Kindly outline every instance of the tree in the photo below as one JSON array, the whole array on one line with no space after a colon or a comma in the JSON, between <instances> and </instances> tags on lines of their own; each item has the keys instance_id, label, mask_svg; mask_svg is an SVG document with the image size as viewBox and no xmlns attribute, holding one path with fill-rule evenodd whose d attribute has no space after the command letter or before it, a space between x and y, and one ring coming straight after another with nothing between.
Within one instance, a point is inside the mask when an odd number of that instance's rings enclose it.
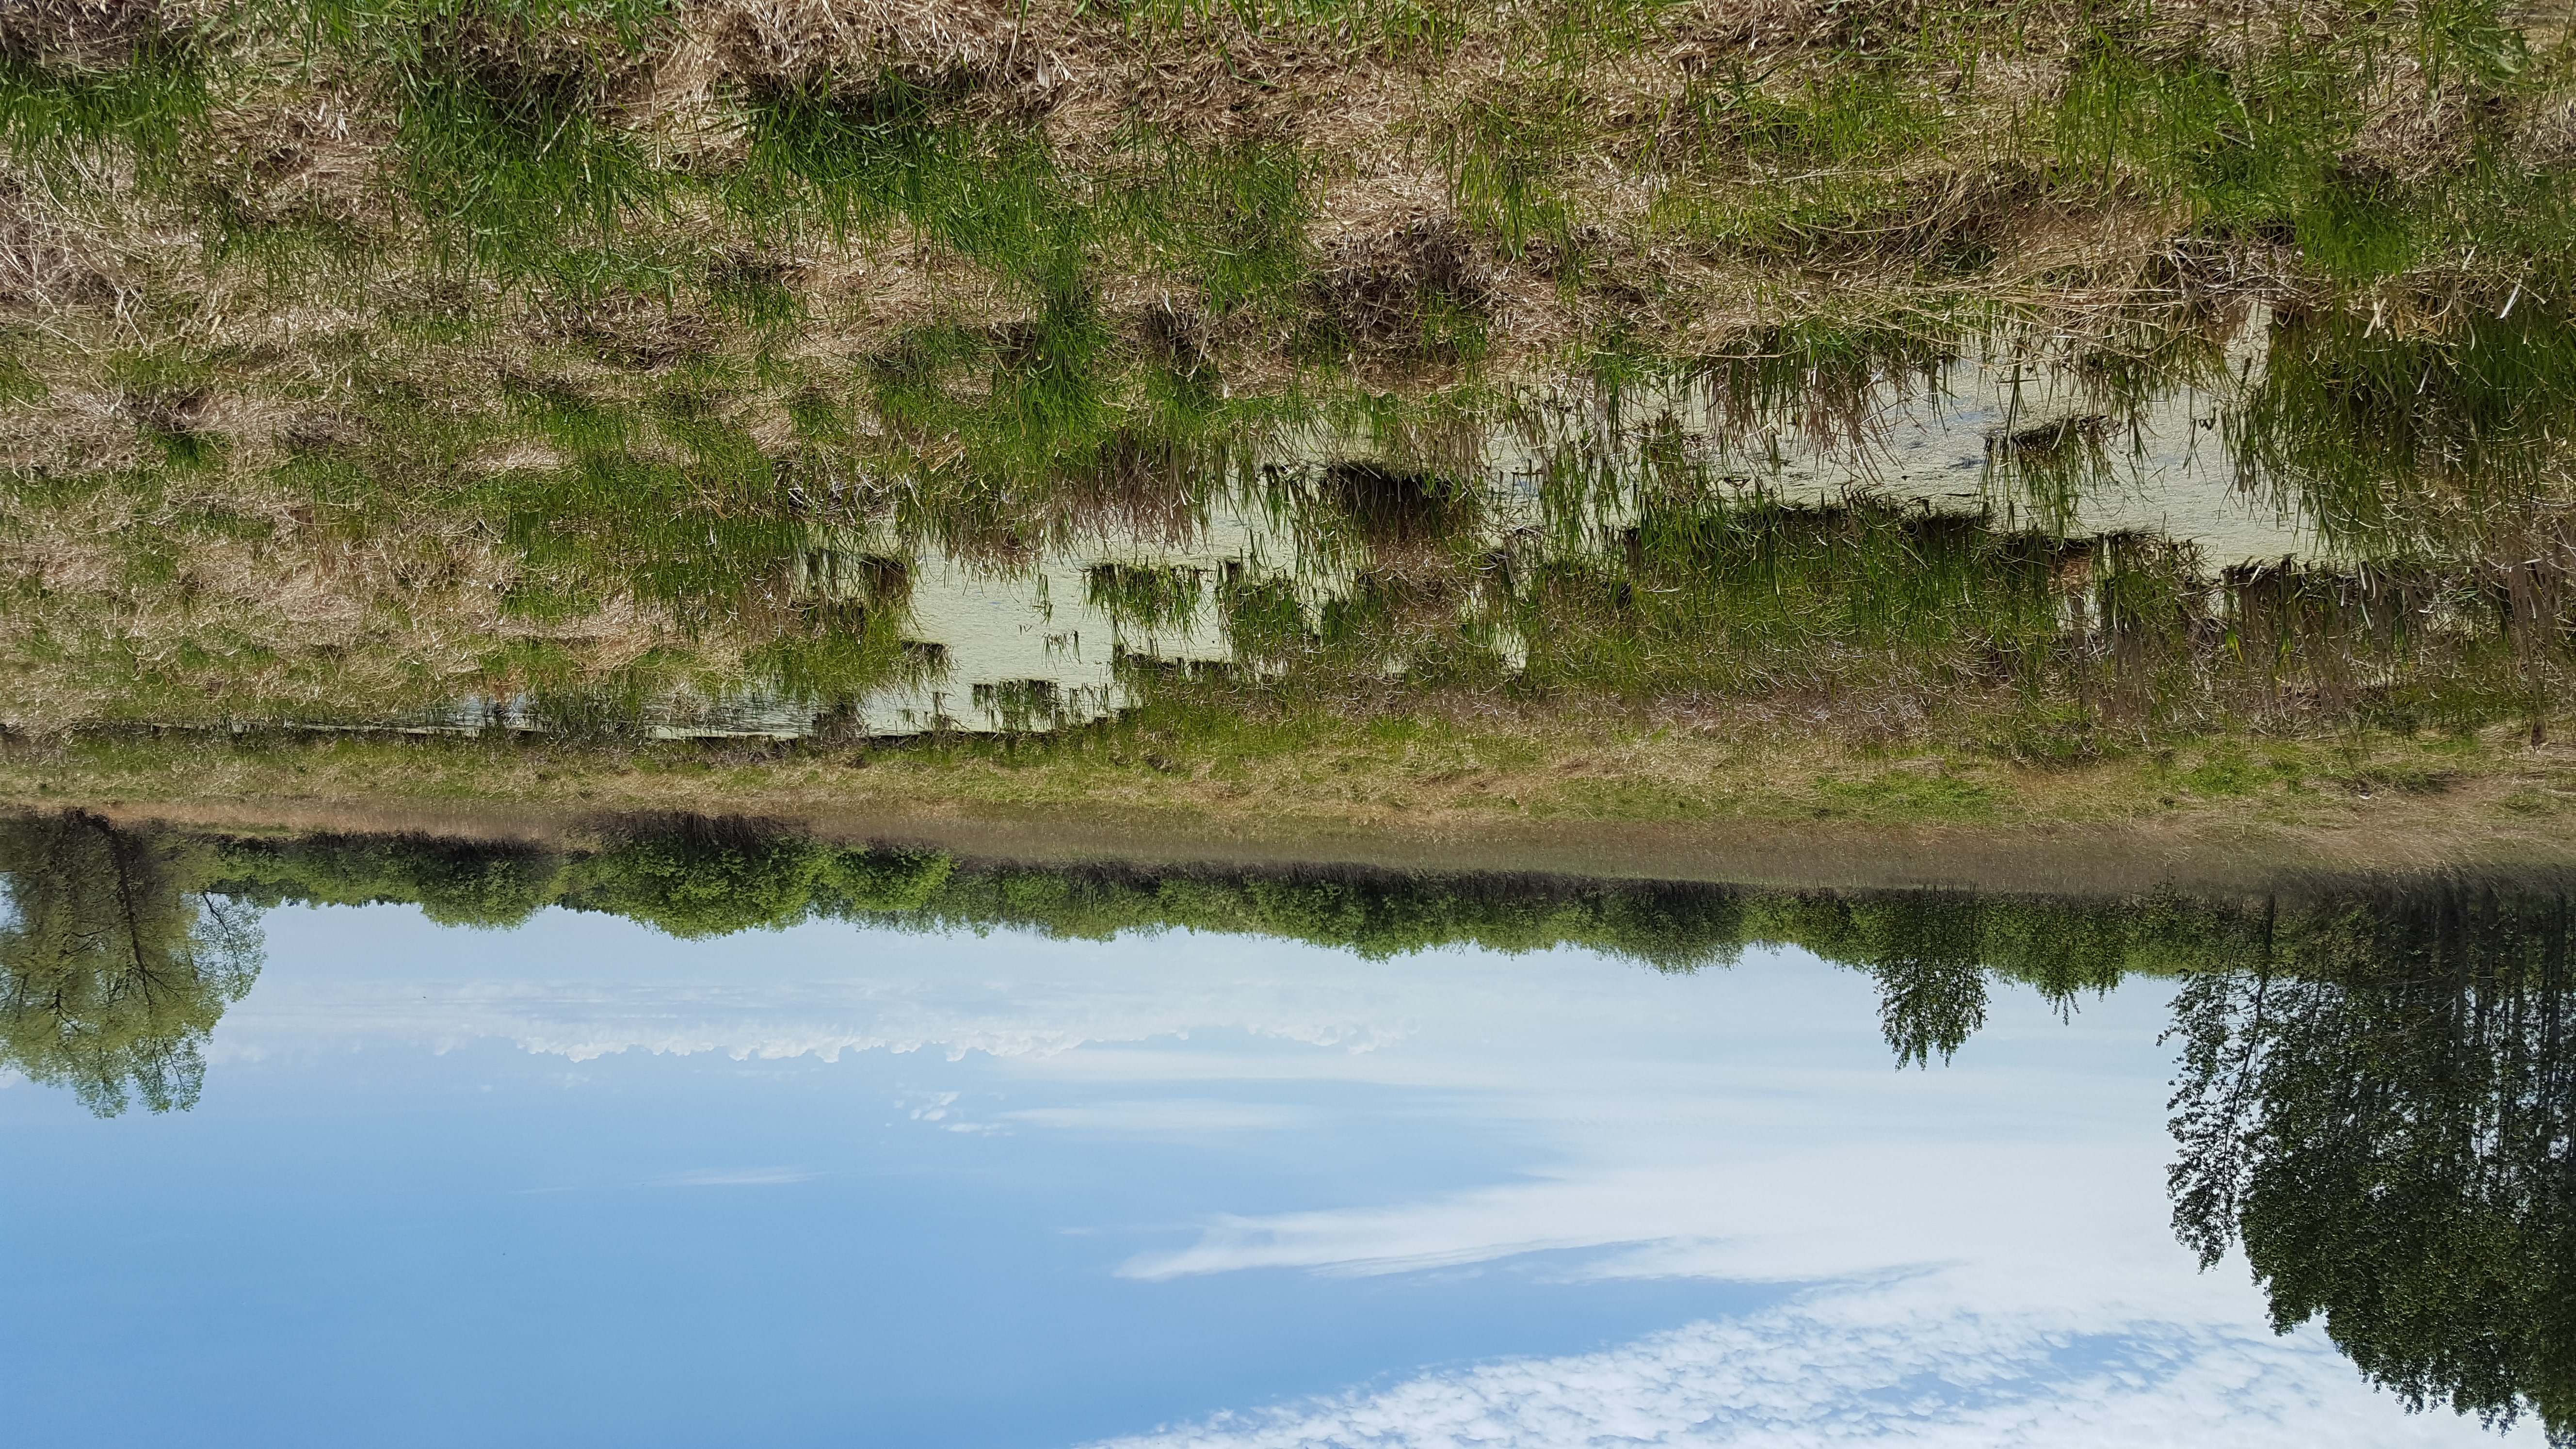
<instances>
[{"instance_id":1,"label":"tree","mask_svg":"<svg viewBox=\"0 0 2576 1449\"><path fill-rule=\"evenodd\" d=\"M137 1096L154 1112L193 1107L204 1081L203 1045L226 1007L247 992L261 968L261 945L254 909L202 891L202 850L114 827L96 816L68 811L56 816L0 819L0 885L9 909L0 922L0 1062L39 1083L68 1086L99 1116L116 1116Z\"/></svg>"},{"instance_id":2,"label":"tree","mask_svg":"<svg viewBox=\"0 0 2576 1449\"><path fill-rule=\"evenodd\" d=\"M2576 1053L2571 1053L2570 901L2556 891L2455 885L2361 897L2275 920L2270 960L2256 969L2195 977L2177 997L2175 1030L2184 1047L2171 1124L2181 1153L2170 1171L2176 1232L2209 1266L2240 1241L2281 1332L2322 1314L2330 1337L2364 1372L2418 1408L2440 1401L2498 1427L2536 1413L2557 1445L2576 1444Z\"/></svg>"},{"instance_id":3,"label":"tree","mask_svg":"<svg viewBox=\"0 0 2576 1449\"><path fill-rule=\"evenodd\" d=\"M819 842L748 820L679 817L652 831L639 831L580 861L566 872L565 905L622 915L684 939L714 937L748 929L786 927L810 917L815 890L835 852Z\"/></svg>"},{"instance_id":4,"label":"tree","mask_svg":"<svg viewBox=\"0 0 2576 1449\"><path fill-rule=\"evenodd\" d=\"M1946 1063L1984 1023L1989 997L1985 958L1987 902L1972 893L1949 891L1912 891L1840 895L1823 892L1784 894L1760 901L1750 935L1793 943L1825 959L1863 969L1879 982L1881 1029L1899 1065L1927 1066L1936 1052Z\"/></svg>"}]
</instances>

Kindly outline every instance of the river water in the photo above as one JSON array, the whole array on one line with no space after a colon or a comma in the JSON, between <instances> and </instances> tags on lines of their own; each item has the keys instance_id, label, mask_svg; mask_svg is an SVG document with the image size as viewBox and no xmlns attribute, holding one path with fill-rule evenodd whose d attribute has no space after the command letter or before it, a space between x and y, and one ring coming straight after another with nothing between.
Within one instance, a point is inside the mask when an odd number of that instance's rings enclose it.
<instances>
[{"instance_id":1,"label":"river water","mask_svg":"<svg viewBox=\"0 0 2576 1449\"><path fill-rule=\"evenodd\" d=\"M2142 976L2061 1009L2024 985L1998 984L1983 1029L1944 1064L1894 1066L1871 977L1787 947L1751 947L1733 964L1669 974L1568 946L1513 955L1454 945L1384 961L1286 940L1174 930L1102 941L817 922L686 942L615 917L549 909L514 932L438 928L409 907L283 907L266 916L266 967L214 1030L194 1110L93 1117L68 1093L16 1079L0 1094L0 1273L16 1442L206 1445L1077 1445L2538 1444L2374 1389L2315 1325L2277 1336L2241 1255L2203 1273L2167 1223L2173 980Z\"/></svg>"}]
</instances>

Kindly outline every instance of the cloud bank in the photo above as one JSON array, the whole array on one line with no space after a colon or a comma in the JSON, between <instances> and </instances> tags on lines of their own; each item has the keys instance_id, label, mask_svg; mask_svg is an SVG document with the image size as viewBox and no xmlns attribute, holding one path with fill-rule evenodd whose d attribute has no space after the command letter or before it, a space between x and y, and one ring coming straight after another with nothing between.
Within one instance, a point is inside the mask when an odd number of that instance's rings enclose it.
<instances>
[{"instance_id":1,"label":"cloud bank","mask_svg":"<svg viewBox=\"0 0 2576 1449\"><path fill-rule=\"evenodd\" d=\"M1643 1446L1759 1446L1763 1449L1813 1449L1853 1445L2143 1449L2147 1446L2265 1449L2291 1443L2379 1446L2458 1444L2478 1432L2445 1410L2410 1416L2368 1386L2322 1341L2306 1332L2280 1339L2185 1323L2136 1321L2106 1334L2046 1313L1980 1314L1898 1312L1883 1290L1867 1286L1826 1293L1774 1310L1690 1326L1589 1355L1498 1362L1423 1374L1380 1390L1313 1399L1107 1441L1095 1449L1637 1449ZM2538 1435L2518 1433L2495 1443L2536 1444Z\"/></svg>"}]
</instances>

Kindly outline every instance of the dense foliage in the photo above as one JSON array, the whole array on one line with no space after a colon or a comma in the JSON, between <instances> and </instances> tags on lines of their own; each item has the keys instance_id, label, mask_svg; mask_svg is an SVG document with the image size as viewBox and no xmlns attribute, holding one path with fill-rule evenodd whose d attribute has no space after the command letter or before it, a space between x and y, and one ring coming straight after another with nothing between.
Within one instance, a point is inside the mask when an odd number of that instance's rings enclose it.
<instances>
[{"instance_id":1,"label":"dense foliage","mask_svg":"<svg viewBox=\"0 0 2576 1449\"><path fill-rule=\"evenodd\" d=\"M2321 1315L2332 1339L2362 1370L2418 1407L2444 1403L2496 1425L2535 1413L2557 1445L2576 1440L2576 979L2569 966L2576 928L2565 892L2457 886L2429 891L2368 891L2267 923L2267 950L2253 969L2193 977L2178 997L2176 1034L2185 1046L2173 1128L2182 1154L2171 1171L2177 1232L2211 1264L2240 1241L2282 1330Z\"/></svg>"},{"instance_id":2,"label":"dense foliage","mask_svg":"<svg viewBox=\"0 0 2576 1449\"><path fill-rule=\"evenodd\" d=\"M192 1106L206 1073L201 1049L226 1006L244 996L258 976L261 947L250 906L206 888L209 846L182 837L117 830L92 816L70 813L0 824L0 1064L40 1083L69 1086L93 1112L115 1116L137 1097L154 1112Z\"/></svg>"}]
</instances>

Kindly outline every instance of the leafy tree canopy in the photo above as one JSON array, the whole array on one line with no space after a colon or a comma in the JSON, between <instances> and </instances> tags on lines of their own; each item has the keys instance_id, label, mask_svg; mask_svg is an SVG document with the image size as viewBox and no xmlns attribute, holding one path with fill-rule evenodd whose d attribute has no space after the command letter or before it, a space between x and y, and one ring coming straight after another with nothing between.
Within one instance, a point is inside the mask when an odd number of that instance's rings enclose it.
<instances>
[{"instance_id":1,"label":"leafy tree canopy","mask_svg":"<svg viewBox=\"0 0 2576 1449\"><path fill-rule=\"evenodd\" d=\"M2259 969L2196 976L2179 993L2175 1033L2185 1046L2172 1123L2181 1154L2171 1170L2176 1231L2209 1265L2240 1241L2281 1331L2321 1315L2333 1340L2366 1373L2418 1408L2441 1402L2498 1426L2535 1413L2558 1446L2576 1443L2576 1048L2576 977L2570 974L2571 904L2563 891L2455 886L2364 894L2272 922L2270 959Z\"/></svg>"},{"instance_id":2,"label":"leafy tree canopy","mask_svg":"<svg viewBox=\"0 0 2576 1449\"><path fill-rule=\"evenodd\" d=\"M203 891L209 851L179 838L122 832L96 817L76 812L41 818L0 818L0 888L9 909L0 923L0 1063L40 1083L70 1086L87 1108L102 1116L116 1116L138 1097L153 1112L189 1107L197 1100L204 1078L203 1045L226 1006L245 995L261 968L261 943L253 907Z\"/></svg>"}]
</instances>

